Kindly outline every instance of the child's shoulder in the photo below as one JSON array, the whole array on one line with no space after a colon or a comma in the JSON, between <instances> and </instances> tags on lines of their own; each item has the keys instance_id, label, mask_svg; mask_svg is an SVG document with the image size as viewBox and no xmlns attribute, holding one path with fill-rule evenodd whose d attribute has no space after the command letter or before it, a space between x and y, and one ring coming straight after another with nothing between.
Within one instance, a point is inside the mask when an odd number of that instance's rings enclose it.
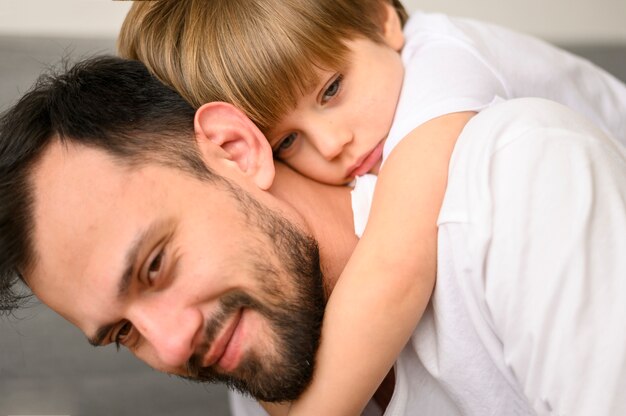
<instances>
[{"instance_id":1,"label":"child's shoulder","mask_svg":"<svg viewBox=\"0 0 626 416\"><path fill-rule=\"evenodd\" d=\"M407 44L419 42L420 43L438 40L450 40L461 41L470 44L480 44L487 40L491 43L497 42L493 35L504 35L508 37L512 36L515 32L501 26L491 23L475 19L457 16L452 16L442 13L415 11L410 17L403 29Z\"/></svg>"},{"instance_id":2,"label":"child's shoulder","mask_svg":"<svg viewBox=\"0 0 626 416\"><path fill-rule=\"evenodd\" d=\"M459 28L459 23L464 21L465 19L456 18L442 13L437 13L418 11L414 11L410 16L403 30L406 37L409 39L416 36L434 36L438 35L445 36L454 36L463 33Z\"/></svg>"}]
</instances>

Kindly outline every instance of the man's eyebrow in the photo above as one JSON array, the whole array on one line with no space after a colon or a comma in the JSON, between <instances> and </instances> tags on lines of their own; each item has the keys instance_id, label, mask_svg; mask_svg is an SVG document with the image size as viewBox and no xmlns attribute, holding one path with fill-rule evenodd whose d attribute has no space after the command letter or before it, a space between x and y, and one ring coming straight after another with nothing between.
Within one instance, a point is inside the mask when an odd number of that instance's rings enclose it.
<instances>
[{"instance_id":1,"label":"man's eyebrow","mask_svg":"<svg viewBox=\"0 0 626 416\"><path fill-rule=\"evenodd\" d=\"M134 272L134 268L136 263L139 252L146 241L151 240L154 235L166 225L169 221L160 221L152 224L147 228L139 232L127 251L125 257L123 271L120 277L117 279L118 285L116 297L118 300L124 298L128 293ZM94 347L103 346L104 340L111 331L118 323L113 323L100 326L92 337L87 336L88 342Z\"/></svg>"}]
</instances>

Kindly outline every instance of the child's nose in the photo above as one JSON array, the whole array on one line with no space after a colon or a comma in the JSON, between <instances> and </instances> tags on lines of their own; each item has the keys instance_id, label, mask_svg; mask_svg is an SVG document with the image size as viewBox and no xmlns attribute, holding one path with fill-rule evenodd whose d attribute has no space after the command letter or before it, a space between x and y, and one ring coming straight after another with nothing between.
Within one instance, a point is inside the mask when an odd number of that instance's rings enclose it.
<instances>
[{"instance_id":1,"label":"child's nose","mask_svg":"<svg viewBox=\"0 0 626 416\"><path fill-rule=\"evenodd\" d=\"M351 130L344 128L329 126L320 136L318 139L318 149L320 153L326 160L330 161L341 155L347 144L351 142L353 138Z\"/></svg>"}]
</instances>

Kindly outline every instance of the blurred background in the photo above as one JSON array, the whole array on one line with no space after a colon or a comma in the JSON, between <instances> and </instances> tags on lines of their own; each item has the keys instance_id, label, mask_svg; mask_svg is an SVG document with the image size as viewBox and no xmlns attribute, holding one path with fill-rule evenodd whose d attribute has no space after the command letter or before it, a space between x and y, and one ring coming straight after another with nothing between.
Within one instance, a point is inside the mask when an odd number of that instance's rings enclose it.
<instances>
[{"instance_id":1,"label":"blurred background","mask_svg":"<svg viewBox=\"0 0 626 416\"><path fill-rule=\"evenodd\" d=\"M125 351L116 352L114 348L92 348L81 333L45 307L33 302L32 306L11 317L0 317L0 415L85 415L89 416L132 415L168 416L173 415L229 415L225 389L219 386L200 386L156 372L134 359ZM100 0L0 0L0 111L5 110L27 90L42 70L59 62L62 57L74 60L100 53L114 53L115 37L131 2ZM486 20L537 36L584 56L626 81L626 0L526 0L522 2L508 2L492 0L405 0L404 4L411 10L421 9Z\"/></svg>"}]
</instances>

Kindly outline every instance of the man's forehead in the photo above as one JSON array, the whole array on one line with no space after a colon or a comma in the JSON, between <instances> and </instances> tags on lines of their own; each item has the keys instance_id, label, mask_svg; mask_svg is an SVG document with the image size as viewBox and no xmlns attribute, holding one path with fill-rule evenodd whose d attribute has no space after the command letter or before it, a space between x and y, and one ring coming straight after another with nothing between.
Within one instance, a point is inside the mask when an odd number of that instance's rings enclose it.
<instances>
[{"instance_id":1,"label":"man's forehead","mask_svg":"<svg viewBox=\"0 0 626 416\"><path fill-rule=\"evenodd\" d=\"M33 242L38 268L42 267L47 271L66 271L71 264L72 269L83 261L93 248L93 242L105 236L104 232L112 223L111 213L115 204L120 202L120 194L128 184L122 171L105 152L79 145L67 145L57 141L48 147L34 168L32 177L33 195Z\"/></svg>"},{"instance_id":2,"label":"man's forehead","mask_svg":"<svg viewBox=\"0 0 626 416\"><path fill-rule=\"evenodd\" d=\"M141 198L134 197L132 172L122 167L103 151L79 145L66 145L54 142L46 151L33 171L34 203L34 225L33 242L36 260L30 276L25 277L33 291L42 301L79 327L83 318L74 313L72 308L84 301L86 305L93 304L89 296L110 296L116 289L115 276L122 275L128 249L137 238L137 231L151 220L146 212L144 223L137 221L142 206L138 206L134 215L129 208ZM69 302L68 296L73 293L73 301Z\"/></svg>"},{"instance_id":3,"label":"man's forehead","mask_svg":"<svg viewBox=\"0 0 626 416\"><path fill-rule=\"evenodd\" d=\"M46 194L48 187L61 183L69 191L88 180L97 176L98 172L104 172L111 173L115 172L113 158L101 150L74 143L61 141L56 139L46 148L33 168L33 183L35 187L35 199Z\"/></svg>"},{"instance_id":4,"label":"man's forehead","mask_svg":"<svg viewBox=\"0 0 626 416\"><path fill-rule=\"evenodd\" d=\"M85 221L96 221L98 215L103 213L99 205L110 203L114 192L119 190L124 183L120 169L116 169L111 159L104 152L78 145L69 145L59 142L55 142L48 147L34 168L32 177L34 222L36 234L41 227L54 227L45 233L55 233L57 227L64 227L81 228Z\"/></svg>"}]
</instances>

